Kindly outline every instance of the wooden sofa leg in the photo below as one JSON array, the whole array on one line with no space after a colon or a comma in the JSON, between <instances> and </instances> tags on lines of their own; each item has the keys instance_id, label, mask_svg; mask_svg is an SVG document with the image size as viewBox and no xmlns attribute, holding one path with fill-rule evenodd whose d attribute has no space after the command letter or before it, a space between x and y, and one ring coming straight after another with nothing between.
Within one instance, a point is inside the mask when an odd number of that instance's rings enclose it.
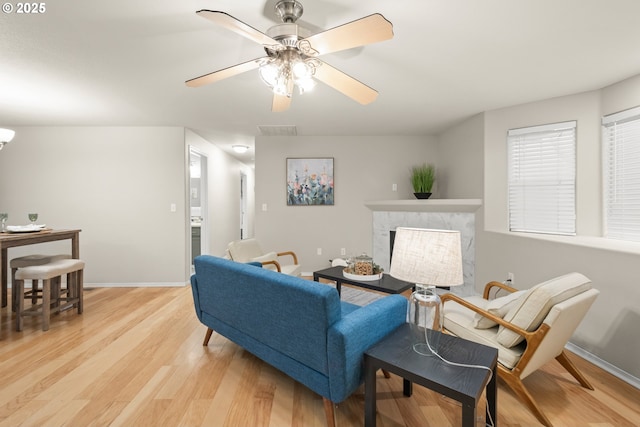
<instances>
[{"instance_id":1,"label":"wooden sofa leg","mask_svg":"<svg viewBox=\"0 0 640 427\"><path fill-rule=\"evenodd\" d=\"M543 425L547 427L553 427L551 422L543 413L531 395L525 387L520 378L519 378L514 375L503 375L501 377L507 384L526 405L530 410Z\"/></svg>"},{"instance_id":2,"label":"wooden sofa leg","mask_svg":"<svg viewBox=\"0 0 640 427\"><path fill-rule=\"evenodd\" d=\"M590 390L594 390L594 388L584 376L573 363L569 358L565 351L561 351L563 352L555 358L577 381L581 384L581 386Z\"/></svg>"},{"instance_id":3,"label":"wooden sofa leg","mask_svg":"<svg viewBox=\"0 0 640 427\"><path fill-rule=\"evenodd\" d=\"M333 402L328 399L323 397L324 408L326 416L327 422L327 427L336 427L335 410L335 406Z\"/></svg>"},{"instance_id":4,"label":"wooden sofa leg","mask_svg":"<svg viewBox=\"0 0 640 427\"><path fill-rule=\"evenodd\" d=\"M208 344L213 331L211 328L208 328L204 339L203 346L207 346Z\"/></svg>"}]
</instances>

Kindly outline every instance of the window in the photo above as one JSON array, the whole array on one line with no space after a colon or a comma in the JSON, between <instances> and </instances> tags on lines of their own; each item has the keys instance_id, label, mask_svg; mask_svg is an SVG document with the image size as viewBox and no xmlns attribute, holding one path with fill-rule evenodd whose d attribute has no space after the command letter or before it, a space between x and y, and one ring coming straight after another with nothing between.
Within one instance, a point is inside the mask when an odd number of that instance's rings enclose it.
<instances>
[{"instance_id":1,"label":"window","mask_svg":"<svg viewBox=\"0 0 640 427\"><path fill-rule=\"evenodd\" d=\"M635 241L640 241L640 106L632 109L604 117L602 121L603 130L604 168L605 237L616 239Z\"/></svg>"},{"instance_id":2,"label":"window","mask_svg":"<svg viewBox=\"0 0 640 427\"><path fill-rule=\"evenodd\" d=\"M510 231L530 232L569 235L575 235L576 215L575 211L576 131L576 121L509 130L507 139L508 149L508 193L509 227Z\"/></svg>"}]
</instances>

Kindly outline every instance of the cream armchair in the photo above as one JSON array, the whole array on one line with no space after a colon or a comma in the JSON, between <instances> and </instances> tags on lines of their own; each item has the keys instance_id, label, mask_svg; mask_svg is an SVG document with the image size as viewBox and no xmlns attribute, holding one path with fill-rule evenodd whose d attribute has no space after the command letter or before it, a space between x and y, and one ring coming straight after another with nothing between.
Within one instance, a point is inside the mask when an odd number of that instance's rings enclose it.
<instances>
[{"instance_id":1,"label":"cream armchair","mask_svg":"<svg viewBox=\"0 0 640 427\"><path fill-rule=\"evenodd\" d=\"M247 239L239 240L229 243L227 250L230 259L239 262L259 262L266 268L294 276L299 276L301 272L301 267L298 263L298 259L296 255L293 251L277 252L264 252L256 239ZM292 257L293 264L279 261L279 257Z\"/></svg>"},{"instance_id":2,"label":"cream armchair","mask_svg":"<svg viewBox=\"0 0 640 427\"><path fill-rule=\"evenodd\" d=\"M554 358L585 388L593 390L592 386L567 356L564 347L600 292L592 288L589 279L578 273L571 273L539 284L528 290L520 291L498 282L491 282L486 285L483 296L461 297L451 294L443 295L445 332L498 349L498 374L526 405L543 425L552 427L552 423L543 413L522 382L524 378ZM490 300L490 295L495 289L507 291L508 295Z\"/></svg>"}]
</instances>

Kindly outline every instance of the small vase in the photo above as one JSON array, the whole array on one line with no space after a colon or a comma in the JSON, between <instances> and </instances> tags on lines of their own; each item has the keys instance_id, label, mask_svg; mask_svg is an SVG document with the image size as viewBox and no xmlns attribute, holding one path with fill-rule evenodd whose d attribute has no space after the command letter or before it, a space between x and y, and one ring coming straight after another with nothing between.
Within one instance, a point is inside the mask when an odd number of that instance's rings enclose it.
<instances>
[{"instance_id":1,"label":"small vase","mask_svg":"<svg viewBox=\"0 0 640 427\"><path fill-rule=\"evenodd\" d=\"M420 193L413 193L416 198L419 199L427 199L433 194L429 192L422 193L422 192Z\"/></svg>"}]
</instances>

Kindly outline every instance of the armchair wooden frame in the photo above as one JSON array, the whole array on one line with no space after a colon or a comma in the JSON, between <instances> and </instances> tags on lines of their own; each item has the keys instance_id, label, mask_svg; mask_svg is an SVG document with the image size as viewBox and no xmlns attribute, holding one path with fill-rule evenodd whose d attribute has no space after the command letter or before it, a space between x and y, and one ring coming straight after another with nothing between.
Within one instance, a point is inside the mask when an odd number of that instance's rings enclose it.
<instances>
[{"instance_id":1,"label":"armchair wooden frame","mask_svg":"<svg viewBox=\"0 0 640 427\"><path fill-rule=\"evenodd\" d=\"M286 255L292 256L294 265L298 265L298 259L295 253L291 251L286 251L284 252L280 252L276 254L279 257L284 256L288 256ZM261 262L262 266L269 265L274 265L276 268L278 272L282 272L281 266L279 262L276 260L273 260L269 261L263 261Z\"/></svg>"},{"instance_id":2,"label":"armchair wooden frame","mask_svg":"<svg viewBox=\"0 0 640 427\"><path fill-rule=\"evenodd\" d=\"M549 325L543 322L536 330L529 332L483 309L476 306L454 294L446 294L441 297L443 305L446 301L453 301L487 318L524 337L526 344L526 348L516 365L511 370L498 362L498 374L505 382L526 405L541 423L548 427L552 427L551 421L546 417L522 382L522 374L550 329ZM555 358L580 384L581 386L590 390L594 390L594 388L568 357L566 351L562 350ZM503 283L492 281L486 285L483 294L483 299L489 299L492 288L499 288L512 293L518 290Z\"/></svg>"}]
</instances>

